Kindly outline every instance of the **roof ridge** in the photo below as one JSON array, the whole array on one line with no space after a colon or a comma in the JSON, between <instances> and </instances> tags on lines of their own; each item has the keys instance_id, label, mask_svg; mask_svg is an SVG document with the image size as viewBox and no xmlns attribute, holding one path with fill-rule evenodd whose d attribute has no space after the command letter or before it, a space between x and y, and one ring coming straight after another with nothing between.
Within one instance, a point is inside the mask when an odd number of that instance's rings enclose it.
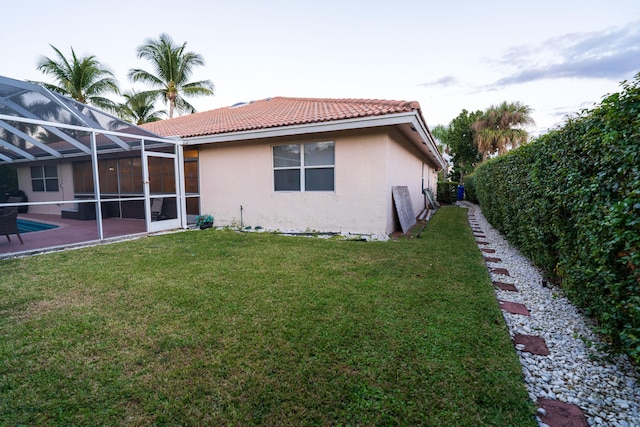
<instances>
[{"instance_id":1,"label":"roof ridge","mask_svg":"<svg viewBox=\"0 0 640 427\"><path fill-rule=\"evenodd\" d=\"M381 99L359 98L321 98L299 97L277 96L264 99L266 101L276 99L299 101L324 102L339 102L346 103L369 104L388 105L403 108L416 109L420 109L420 104L416 101L394 100Z\"/></svg>"}]
</instances>

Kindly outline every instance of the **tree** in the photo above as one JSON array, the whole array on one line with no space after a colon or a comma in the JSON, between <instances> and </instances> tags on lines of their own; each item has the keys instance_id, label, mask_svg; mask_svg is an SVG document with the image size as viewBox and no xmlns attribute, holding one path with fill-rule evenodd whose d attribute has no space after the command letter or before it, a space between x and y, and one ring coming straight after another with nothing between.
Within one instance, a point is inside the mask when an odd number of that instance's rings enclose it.
<instances>
[{"instance_id":1,"label":"tree","mask_svg":"<svg viewBox=\"0 0 640 427\"><path fill-rule=\"evenodd\" d=\"M438 143L438 147L441 152L448 153L447 141L448 131L448 127L441 125L437 125L431 129L431 133Z\"/></svg>"},{"instance_id":2,"label":"tree","mask_svg":"<svg viewBox=\"0 0 640 427\"><path fill-rule=\"evenodd\" d=\"M4 194L7 192L18 189L18 180L16 166L12 164L0 164L0 201L4 201Z\"/></svg>"},{"instance_id":3,"label":"tree","mask_svg":"<svg viewBox=\"0 0 640 427\"><path fill-rule=\"evenodd\" d=\"M498 105L491 105L473 125L475 132L475 142L484 159L496 153L499 155L504 153L511 148L515 148L527 142L528 138L528 133L521 126L535 123L530 115L531 111L530 107L518 102L510 103L505 101Z\"/></svg>"},{"instance_id":4,"label":"tree","mask_svg":"<svg viewBox=\"0 0 640 427\"><path fill-rule=\"evenodd\" d=\"M51 76L57 81L57 85L41 82L35 82L51 90L68 96L84 104L90 104L105 110L115 111L115 103L102 95L119 93L118 85L113 73L92 55L82 57L78 57L71 47L71 56L68 60L55 46L50 45L57 55L54 59L44 56L38 61L37 69L47 75Z\"/></svg>"},{"instance_id":5,"label":"tree","mask_svg":"<svg viewBox=\"0 0 640 427\"><path fill-rule=\"evenodd\" d=\"M451 121L446 134L446 139L445 143L450 149L454 166L452 175L459 176L459 183L462 185L464 181L464 175L473 171L476 164L480 162L482 158L474 142L475 132L472 126L479 118L482 114L481 110L471 113L464 109L456 118Z\"/></svg>"},{"instance_id":6,"label":"tree","mask_svg":"<svg viewBox=\"0 0 640 427\"><path fill-rule=\"evenodd\" d=\"M164 110L155 110L155 101L157 96L155 93L147 91L143 92L130 91L123 94L125 102L117 105L117 113L119 117L130 122L138 125L162 120L168 113Z\"/></svg>"},{"instance_id":7,"label":"tree","mask_svg":"<svg viewBox=\"0 0 640 427\"><path fill-rule=\"evenodd\" d=\"M450 171L450 161L451 159L449 146L447 145L448 131L449 130L447 126L441 125L439 124L431 129L431 133L436 141L438 150L442 155L445 162L445 166L443 170L439 172L439 176L438 180L446 181Z\"/></svg>"},{"instance_id":8,"label":"tree","mask_svg":"<svg viewBox=\"0 0 640 427\"><path fill-rule=\"evenodd\" d=\"M132 69L128 72L131 81L147 83L153 88L150 92L154 93L157 97L162 97L169 105L169 118L173 118L174 109L180 112L193 113L197 110L185 100L183 96L214 95L214 84L209 80L203 80L189 83L194 67L204 65L204 60L201 55L186 50L186 42L181 45L176 45L170 36L166 34L161 34L158 39L149 39L145 44L137 47L138 58L149 60L155 70L155 74L141 69Z\"/></svg>"}]
</instances>

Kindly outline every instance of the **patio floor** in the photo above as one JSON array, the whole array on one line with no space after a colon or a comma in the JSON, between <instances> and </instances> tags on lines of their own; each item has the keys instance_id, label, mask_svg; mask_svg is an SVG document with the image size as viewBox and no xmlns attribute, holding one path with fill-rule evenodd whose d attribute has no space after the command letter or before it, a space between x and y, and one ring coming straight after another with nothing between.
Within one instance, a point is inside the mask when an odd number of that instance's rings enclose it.
<instances>
[{"instance_id":1,"label":"patio floor","mask_svg":"<svg viewBox=\"0 0 640 427\"><path fill-rule=\"evenodd\" d=\"M21 219L57 225L57 228L42 231L30 232L20 234L24 243L22 245L16 235L10 235L11 242L4 236L0 236L0 259L12 256L40 252L46 249L70 247L80 244L99 240L96 220L84 220L64 219L57 215L33 214L19 214L18 218ZM103 234L105 239L109 239L142 233L146 233L145 221L140 219L105 218L103 222Z\"/></svg>"}]
</instances>

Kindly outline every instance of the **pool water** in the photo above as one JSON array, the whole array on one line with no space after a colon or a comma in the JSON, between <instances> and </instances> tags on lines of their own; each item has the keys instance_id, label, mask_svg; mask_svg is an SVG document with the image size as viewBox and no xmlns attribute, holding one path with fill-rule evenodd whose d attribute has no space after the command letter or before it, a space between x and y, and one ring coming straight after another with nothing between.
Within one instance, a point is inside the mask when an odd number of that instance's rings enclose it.
<instances>
[{"instance_id":1,"label":"pool water","mask_svg":"<svg viewBox=\"0 0 640 427\"><path fill-rule=\"evenodd\" d=\"M19 231L22 235L24 233L41 231L55 228L59 227L56 225L48 224L39 222L21 219L17 219L17 223Z\"/></svg>"}]
</instances>

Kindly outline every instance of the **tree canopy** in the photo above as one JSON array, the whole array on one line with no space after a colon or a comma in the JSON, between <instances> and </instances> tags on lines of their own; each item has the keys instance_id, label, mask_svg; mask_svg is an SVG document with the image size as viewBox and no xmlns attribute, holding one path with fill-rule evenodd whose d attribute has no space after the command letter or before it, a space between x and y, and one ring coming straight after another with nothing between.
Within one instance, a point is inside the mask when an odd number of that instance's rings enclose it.
<instances>
[{"instance_id":1,"label":"tree canopy","mask_svg":"<svg viewBox=\"0 0 640 427\"><path fill-rule=\"evenodd\" d=\"M149 39L145 44L137 47L138 58L149 60L155 72L151 72L136 68L129 71L129 77L134 82L144 82L153 88L150 92L154 93L157 97L162 98L169 104L169 118L173 118L174 110L190 113L197 111L192 105L186 101L185 96L214 95L214 84L209 80L189 82L195 67L204 65L204 60L202 56L194 52L186 51L186 42L181 45L175 44L172 38L166 34L161 34L158 39Z\"/></svg>"},{"instance_id":2,"label":"tree canopy","mask_svg":"<svg viewBox=\"0 0 640 427\"><path fill-rule=\"evenodd\" d=\"M464 175L472 172L476 164L480 162L482 158L474 142L475 132L472 125L484 114L480 111L469 113L465 108L461 113L451 121L447 131L444 143L449 147L452 156L452 160L454 167L451 176L459 176L460 183L462 184Z\"/></svg>"},{"instance_id":3,"label":"tree canopy","mask_svg":"<svg viewBox=\"0 0 640 427\"><path fill-rule=\"evenodd\" d=\"M90 104L108 111L115 111L115 103L103 95L118 94L119 90L117 82L112 72L92 55L82 57L78 57L72 47L70 58L66 58L62 52L54 46L50 45L57 55L54 59L44 56L38 62L37 69L45 74L52 76L58 83L54 84L42 82L37 83L51 90L70 97L82 103Z\"/></svg>"},{"instance_id":4,"label":"tree canopy","mask_svg":"<svg viewBox=\"0 0 640 427\"><path fill-rule=\"evenodd\" d=\"M155 104L156 94L148 91L140 92L130 91L123 94L126 102L118 104L117 111L119 117L130 122L138 125L162 120L168 113L164 110L155 110Z\"/></svg>"},{"instance_id":5,"label":"tree canopy","mask_svg":"<svg viewBox=\"0 0 640 427\"><path fill-rule=\"evenodd\" d=\"M493 154L503 154L508 150L519 146L527 142L529 133L520 126L524 126L535 123L530 115L531 108L519 102L514 102L510 103L505 101L498 105L492 105L482 114L472 126L475 132L475 144L485 160Z\"/></svg>"},{"instance_id":6,"label":"tree canopy","mask_svg":"<svg viewBox=\"0 0 640 427\"><path fill-rule=\"evenodd\" d=\"M506 102L496 105L492 105L484 111L469 112L465 109L455 118L450 123L448 128L434 128L434 136L447 146L450 152L454 166L451 176L459 177L460 184L462 184L464 175L471 173L478 164L495 154L503 154L510 149L515 148L528 141L528 133L521 127L534 123L530 115L531 109L527 106L519 102Z\"/></svg>"}]
</instances>

